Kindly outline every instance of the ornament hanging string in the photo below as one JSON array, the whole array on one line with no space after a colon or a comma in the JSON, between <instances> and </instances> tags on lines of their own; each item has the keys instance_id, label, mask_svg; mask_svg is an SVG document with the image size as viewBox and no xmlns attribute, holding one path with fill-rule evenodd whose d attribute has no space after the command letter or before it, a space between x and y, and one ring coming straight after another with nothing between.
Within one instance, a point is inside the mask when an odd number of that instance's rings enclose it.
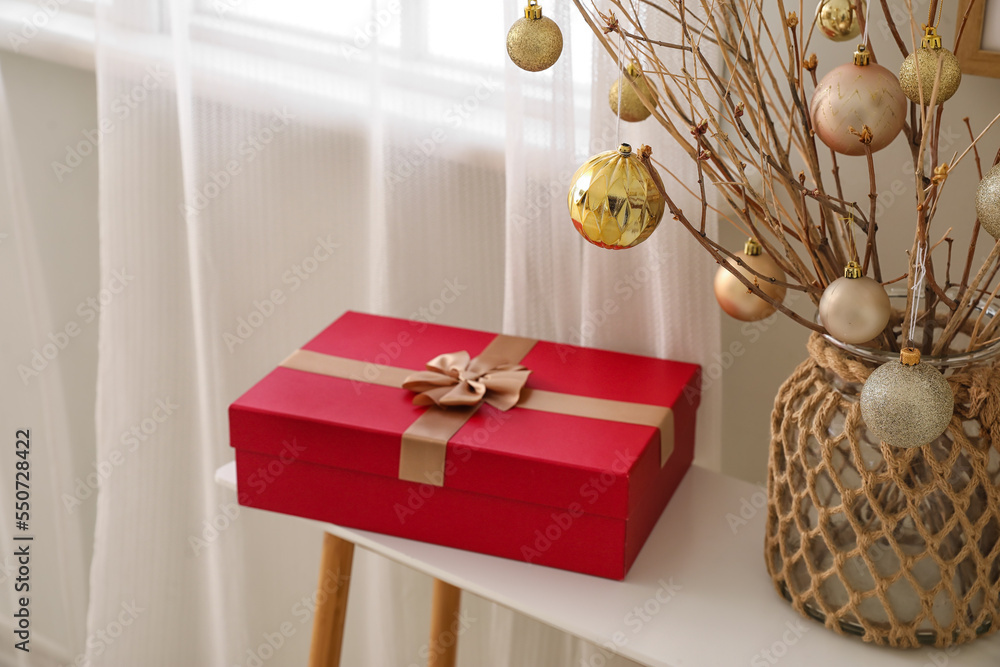
<instances>
[{"instance_id":1,"label":"ornament hanging string","mask_svg":"<svg viewBox=\"0 0 1000 667\"><path fill-rule=\"evenodd\" d=\"M940 23L941 15L943 11L943 3L941 3L937 0L931 0L928 13L928 22L925 28L930 27L935 27ZM937 16L937 21L934 20L936 12Z\"/></svg>"},{"instance_id":2,"label":"ornament hanging string","mask_svg":"<svg viewBox=\"0 0 1000 667\"><path fill-rule=\"evenodd\" d=\"M917 322L924 281L926 276L926 260L927 252L925 244L921 242L918 245L916 254L914 284L912 289L914 292L914 298L913 309L911 313L907 341L908 346L913 345Z\"/></svg>"},{"instance_id":3,"label":"ornament hanging string","mask_svg":"<svg viewBox=\"0 0 1000 667\"><path fill-rule=\"evenodd\" d=\"M851 248L851 259L856 262L860 260L857 250L854 233L854 220L853 213L850 213L849 216L841 217L841 220L844 221L847 228L847 233Z\"/></svg>"},{"instance_id":4,"label":"ornament hanging string","mask_svg":"<svg viewBox=\"0 0 1000 667\"><path fill-rule=\"evenodd\" d=\"M871 7L873 3L873 0L869 0L866 6L865 17L865 28L863 36L862 43L868 49L868 42L870 25L870 21Z\"/></svg>"}]
</instances>

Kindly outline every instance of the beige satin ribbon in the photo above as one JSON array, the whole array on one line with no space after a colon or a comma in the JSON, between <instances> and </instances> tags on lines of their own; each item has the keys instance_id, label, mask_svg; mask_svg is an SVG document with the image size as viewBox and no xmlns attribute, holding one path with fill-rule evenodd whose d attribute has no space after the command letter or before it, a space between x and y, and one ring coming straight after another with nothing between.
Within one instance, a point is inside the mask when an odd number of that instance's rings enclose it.
<instances>
[{"instance_id":1,"label":"beige satin ribbon","mask_svg":"<svg viewBox=\"0 0 1000 667\"><path fill-rule=\"evenodd\" d=\"M414 373L405 379L403 388L417 393L412 402L420 406L437 405L443 407L474 407L485 402L502 411L507 411L515 406L531 371L516 363L510 363L498 357L505 351L521 360L534 345L534 340L504 336L502 345L496 345L507 349L494 350L488 346L481 355L473 358L465 351L439 355L426 364L426 370ZM489 344L494 344L499 338Z\"/></svg>"},{"instance_id":2,"label":"beige satin ribbon","mask_svg":"<svg viewBox=\"0 0 1000 667\"><path fill-rule=\"evenodd\" d=\"M443 487L447 443L477 410L477 406L447 407L430 406L402 435L399 479ZM673 412L667 407L603 399L524 388L516 404L518 408L656 427L660 435L660 466L664 465L672 452L674 445ZM388 387L402 388L408 377L414 376L414 370L372 364L368 362L322 354L306 350L297 350L279 365L286 368ZM506 365L517 365L538 341L499 334L476 359L483 368L496 368Z\"/></svg>"}]
</instances>

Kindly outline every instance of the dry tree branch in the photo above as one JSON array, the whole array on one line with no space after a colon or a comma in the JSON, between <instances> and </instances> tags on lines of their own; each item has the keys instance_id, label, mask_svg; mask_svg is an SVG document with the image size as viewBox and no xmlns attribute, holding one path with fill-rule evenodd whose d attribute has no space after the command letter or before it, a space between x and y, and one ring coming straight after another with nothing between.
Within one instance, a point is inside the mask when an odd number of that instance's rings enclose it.
<instances>
[{"instance_id":1,"label":"dry tree branch","mask_svg":"<svg viewBox=\"0 0 1000 667\"><path fill-rule=\"evenodd\" d=\"M964 318L952 317L933 348L932 354L937 356L947 349L956 334L972 310L968 308L972 297L987 272L1000 255L1000 240L994 246L984 263L959 301L957 311L968 312Z\"/></svg>"},{"instance_id":2,"label":"dry tree branch","mask_svg":"<svg viewBox=\"0 0 1000 667\"><path fill-rule=\"evenodd\" d=\"M877 229L876 219L878 194L874 161L869 139L868 143L863 143L870 181L870 207L866 248L862 269L863 273L867 273L870 263L875 281L881 282L882 277L876 243ZM862 135L866 134L867 125L862 131ZM870 130L867 134L870 137Z\"/></svg>"},{"instance_id":3,"label":"dry tree branch","mask_svg":"<svg viewBox=\"0 0 1000 667\"><path fill-rule=\"evenodd\" d=\"M967 283L971 269L978 241L979 234L981 227L981 223L977 215L973 228L969 249L961 280L961 290ZM975 143L975 139L969 118L965 116L964 121L966 125L973 148L977 170L980 180L984 177L979 153Z\"/></svg>"},{"instance_id":4,"label":"dry tree branch","mask_svg":"<svg viewBox=\"0 0 1000 667\"><path fill-rule=\"evenodd\" d=\"M890 9L889 9L887 0L881 0L881 5L884 17L891 33L899 49L901 54L904 59L909 56L909 52L899 33ZM857 11L859 11L859 5L856 5Z\"/></svg>"},{"instance_id":5,"label":"dry tree branch","mask_svg":"<svg viewBox=\"0 0 1000 667\"><path fill-rule=\"evenodd\" d=\"M662 184L649 160L648 147L642 147L640 151L640 156L650 173L658 189L673 217L684 225L688 230L720 265L731 273L753 293L798 323L820 333L826 333L825 329L821 326L806 320L786 307L783 303L772 298L723 257L708 239L700 234L689 221L681 209L679 209Z\"/></svg>"},{"instance_id":6,"label":"dry tree branch","mask_svg":"<svg viewBox=\"0 0 1000 667\"><path fill-rule=\"evenodd\" d=\"M908 103L909 119L902 125L912 155L915 226L907 273L897 280L883 281L878 240L878 199L876 159L868 145L863 152L869 177L868 206L859 206L857 194L846 191L838 155L817 143L808 101L818 85L816 58L806 55L815 24L804 15L804 0L609 0L609 13L583 7L586 0L572 0L596 38L619 68L628 60L640 62L642 80L654 94L644 95L638 81L629 84L683 155L695 162L685 181L678 178L678 172L660 165L698 205L699 213L688 218L664 188L665 200L674 216L720 264L739 276L746 288L801 325L816 331L823 328L767 297L756 285L767 278L749 269L708 232L709 214L718 215L756 239L787 276L782 286L808 294L815 305L825 286L841 275L841 268L852 255L853 231L864 232L863 269L885 286L906 279L909 286L902 331L915 321L924 322L924 349L944 349L988 294L1000 294L990 286L1000 267L1000 251L995 247L978 271L972 270L980 228L978 222L958 285L951 283L952 242L949 231L929 248L929 230L943 201L948 176L971 150L982 173L978 143L999 119L999 115L975 138L969 125L970 146L945 163L940 160L944 105L935 103L941 83L941 67L936 70L932 89L919 92L930 104ZM888 0L879 0L889 35L904 58L915 49L918 38L912 0L904 0L909 13L911 47L904 41ZM932 318L924 317L937 303L951 310L939 340L931 346ZM927 251L925 288L919 296L912 292L918 249ZM640 9L679 26L667 35L651 34L650 22L640 19ZM948 242L943 283L934 274L933 251ZM973 345L996 333L1000 320L975 324ZM894 332L881 343L894 349Z\"/></svg>"}]
</instances>

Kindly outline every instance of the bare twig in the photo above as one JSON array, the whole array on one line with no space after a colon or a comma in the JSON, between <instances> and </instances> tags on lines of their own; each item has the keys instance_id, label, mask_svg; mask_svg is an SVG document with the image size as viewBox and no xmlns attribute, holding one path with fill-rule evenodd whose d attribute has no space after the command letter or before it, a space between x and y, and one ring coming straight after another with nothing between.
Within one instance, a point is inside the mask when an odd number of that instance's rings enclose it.
<instances>
[{"instance_id":1,"label":"bare twig","mask_svg":"<svg viewBox=\"0 0 1000 667\"><path fill-rule=\"evenodd\" d=\"M901 330L908 333L911 323L922 321L924 350L947 350L957 331L973 331L972 346L996 335L1000 317L987 323L978 309L980 300L995 306L1000 289L992 285L1000 266L1000 251L995 246L985 264L973 270L981 226L977 221L963 266L956 266L956 283L952 283L953 240L948 229L933 246L929 239L949 176L971 150L981 177L983 168L977 144L999 119L999 114L975 137L968 120L970 147L951 156L940 156L944 106L936 103L942 70L939 65L930 90L919 90L929 105L910 103L904 131L912 155L915 225L907 274L885 283L882 273L878 239L878 159L867 145L864 154L869 176L868 206L859 206L860 193L845 191L838 155L817 144L808 102L817 85L818 61L806 52L813 35L812 13L803 0L725 0L608 0L613 15L572 0L605 51L620 68L627 60L641 62L642 79L629 85L677 147L674 154L695 162L686 172L670 160L659 166L679 184L663 194L672 214L716 261L740 279L747 289L796 322L814 331L822 328L772 299L759 287L767 283L804 293L815 303L852 254L854 233L865 233L862 263L866 272L885 285L905 280L909 287ZM725 218L756 240L787 276L781 282L755 271L709 234L712 214ZM894 45L905 58L917 47L917 20L912 0L904 0L910 22L895 21L889 0L880 0L883 18ZM680 28L668 36L651 34L639 10L668 19ZM919 295L913 292L918 249L927 251L926 285ZM688 217L677 204L676 193L690 194L701 210ZM880 344L890 349L898 348L897 331L889 329ZM936 275L933 252L947 242L947 258L936 257L944 275ZM969 13L965 12L957 40L961 40ZM765 8L780 20L764 20ZM901 30L909 34L911 45L905 44ZM940 7L940 0L932 0L930 10ZM945 316L927 317L934 309Z\"/></svg>"}]
</instances>

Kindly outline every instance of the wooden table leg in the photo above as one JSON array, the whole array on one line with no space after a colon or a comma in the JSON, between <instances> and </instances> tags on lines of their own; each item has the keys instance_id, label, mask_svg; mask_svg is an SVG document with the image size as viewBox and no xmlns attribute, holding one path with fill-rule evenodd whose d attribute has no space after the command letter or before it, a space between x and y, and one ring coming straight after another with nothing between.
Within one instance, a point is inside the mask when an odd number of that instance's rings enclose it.
<instances>
[{"instance_id":1,"label":"wooden table leg","mask_svg":"<svg viewBox=\"0 0 1000 667\"><path fill-rule=\"evenodd\" d=\"M324 537L310 650L309 667L338 667L340 663L351 571L353 562L354 544L326 532Z\"/></svg>"},{"instance_id":2,"label":"wooden table leg","mask_svg":"<svg viewBox=\"0 0 1000 667\"><path fill-rule=\"evenodd\" d=\"M433 586L433 597L429 649L428 667L455 667L457 651L461 589L435 578Z\"/></svg>"}]
</instances>

